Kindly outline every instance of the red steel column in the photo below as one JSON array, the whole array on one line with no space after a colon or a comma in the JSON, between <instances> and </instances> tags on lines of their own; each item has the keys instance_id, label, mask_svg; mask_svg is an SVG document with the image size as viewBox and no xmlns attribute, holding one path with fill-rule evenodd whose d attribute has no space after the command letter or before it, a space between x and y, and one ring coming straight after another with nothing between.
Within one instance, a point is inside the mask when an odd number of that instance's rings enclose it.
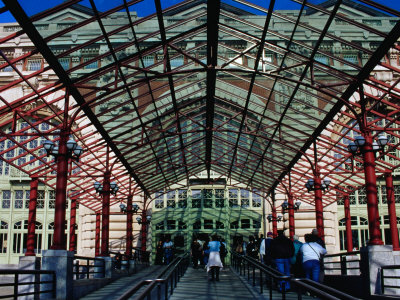
<instances>
[{"instance_id":1,"label":"red steel column","mask_svg":"<svg viewBox=\"0 0 400 300\"><path fill-rule=\"evenodd\" d=\"M101 252L100 256L109 256L109 218L110 196L110 179L111 175L109 171L106 171L105 173L103 185L103 196L102 217L102 221L101 244Z\"/></svg>"},{"instance_id":2,"label":"red steel column","mask_svg":"<svg viewBox=\"0 0 400 300\"><path fill-rule=\"evenodd\" d=\"M346 194L344 197L344 204L345 216L346 236L346 243L347 251L350 252L353 250L352 230L351 227L351 217L350 208L349 195Z\"/></svg>"},{"instance_id":3,"label":"red steel column","mask_svg":"<svg viewBox=\"0 0 400 300\"><path fill-rule=\"evenodd\" d=\"M314 176L315 199L316 219L316 226L318 231L318 235L323 241L325 237L324 232L323 214L322 193L322 187L320 175L318 170Z\"/></svg>"},{"instance_id":4,"label":"red steel column","mask_svg":"<svg viewBox=\"0 0 400 300\"><path fill-rule=\"evenodd\" d=\"M293 197L291 193L289 193L288 198L288 205L289 223L289 231L290 239L294 240L293 239L293 237L295 233L295 229L294 214L294 202Z\"/></svg>"},{"instance_id":5,"label":"red steel column","mask_svg":"<svg viewBox=\"0 0 400 300\"><path fill-rule=\"evenodd\" d=\"M132 194L129 194L127 200L127 218L126 237L126 255L130 258L132 255L133 231L132 226L133 215L132 210L132 198L133 198Z\"/></svg>"},{"instance_id":6,"label":"red steel column","mask_svg":"<svg viewBox=\"0 0 400 300\"><path fill-rule=\"evenodd\" d=\"M35 233L36 213L37 199L38 181L38 177L33 177L31 178L30 189L29 211L28 226L27 247L26 251L25 256L35 256L34 247L35 249Z\"/></svg>"},{"instance_id":7,"label":"red steel column","mask_svg":"<svg viewBox=\"0 0 400 300\"><path fill-rule=\"evenodd\" d=\"M393 248L393 250L398 251L400 250L399 242L399 238L397 224L397 220L395 204L395 200L393 182L392 174L390 173L385 173L386 186L387 198L388 208L388 212L390 224L390 228Z\"/></svg>"},{"instance_id":8,"label":"red steel column","mask_svg":"<svg viewBox=\"0 0 400 300\"><path fill-rule=\"evenodd\" d=\"M146 221L147 223L146 215L146 211L143 207L142 214L142 219L141 236L141 249L142 251L146 251L146 246L147 232L147 226Z\"/></svg>"},{"instance_id":9,"label":"red steel column","mask_svg":"<svg viewBox=\"0 0 400 300\"><path fill-rule=\"evenodd\" d=\"M75 231L76 225L76 198L72 196L71 201L70 220L70 236L69 251L75 251L76 249L76 235Z\"/></svg>"},{"instance_id":10,"label":"red steel column","mask_svg":"<svg viewBox=\"0 0 400 300\"><path fill-rule=\"evenodd\" d=\"M372 136L368 133L364 133L365 141L363 156L364 162L365 181L367 196L368 217L369 231L369 245L383 245L383 240L382 242L381 235L379 217L378 203L377 194L376 179L375 168L375 155L373 151L372 144Z\"/></svg>"},{"instance_id":11,"label":"red steel column","mask_svg":"<svg viewBox=\"0 0 400 300\"><path fill-rule=\"evenodd\" d=\"M277 213L275 203L275 194L273 191L272 196L272 217L273 231L273 236L276 237L277 237L278 233L277 232Z\"/></svg>"},{"instance_id":12,"label":"red steel column","mask_svg":"<svg viewBox=\"0 0 400 300\"><path fill-rule=\"evenodd\" d=\"M95 256L99 256L100 254L100 230L101 216L100 212L96 212L96 225L95 242Z\"/></svg>"},{"instance_id":13,"label":"red steel column","mask_svg":"<svg viewBox=\"0 0 400 300\"><path fill-rule=\"evenodd\" d=\"M63 128L60 133L60 137L58 154L57 159L57 168L56 191L55 207L54 228L53 243L50 249L59 250L65 250L66 248L65 232L66 212L66 199L67 179L68 167L67 148L66 143L68 138L68 134L67 129Z\"/></svg>"}]
</instances>

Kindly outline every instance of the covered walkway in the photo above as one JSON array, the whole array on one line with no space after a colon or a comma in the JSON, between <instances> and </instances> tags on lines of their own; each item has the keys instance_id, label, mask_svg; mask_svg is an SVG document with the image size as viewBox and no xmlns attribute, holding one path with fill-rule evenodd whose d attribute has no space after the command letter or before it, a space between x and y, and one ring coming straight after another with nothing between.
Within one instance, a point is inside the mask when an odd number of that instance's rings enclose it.
<instances>
[{"instance_id":1,"label":"covered walkway","mask_svg":"<svg viewBox=\"0 0 400 300\"><path fill-rule=\"evenodd\" d=\"M122 261L153 263L172 247L177 254L187 253L197 238L205 246L210 235L218 234L225 240L227 250L242 252L246 241L271 232L275 238L281 228L293 241L297 235L301 239L314 228L329 254L347 251L360 258L359 268L367 295L381 295L392 291L392 274L400 274L400 132L400 6L398 1L372 0L273 0L266 1L226 0L133 0L113 1L91 0L1 0L0 13L0 259L32 273L22 275L47 278L48 293L60 299L72 299L75 280L110 279ZM208 282L203 271L189 269L174 293L174 298L222 299L227 297L254 298L249 287L229 270L224 271L219 282ZM117 296L135 277L126 277L93 294L94 298ZM335 258L346 266L346 257L339 253ZM140 279L154 275L151 268ZM380 280L379 274L387 274L386 282Z\"/></svg>"}]
</instances>

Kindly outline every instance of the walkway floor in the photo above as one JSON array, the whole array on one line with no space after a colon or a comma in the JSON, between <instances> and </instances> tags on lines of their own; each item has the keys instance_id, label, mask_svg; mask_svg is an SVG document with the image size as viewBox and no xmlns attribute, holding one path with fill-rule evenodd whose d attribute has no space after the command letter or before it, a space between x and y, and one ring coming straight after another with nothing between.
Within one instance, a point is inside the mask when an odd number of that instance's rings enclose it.
<instances>
[{"instance_id":1,"label":"walkway floor","mask_svg":"<svg viewBox=\"0 0 400 300\"><path fill-rule=\"evenodd\" d=\"M207 272L203 269L194 269L189 267L185 274L181 279L169 300L185 300L189 299L204 300L235 300L233 299L248 300L258 299L260 300L269 299L269 290L264 290L264 294L262 295L258 292L257 288L250 285L243 277L239 277L236 273L229 268L224 269L220 274L220 282L208 281ZM286 298L287 300L298 299L296 293L287 293ZM281 299L281 294L274 290L273 295L273 299ZM317 300L314 298L303 296L303 299L310 299Z\"/></svg>"},{"instance_id":2,"label":"walkway floor","mask_svg":"<svg viewBox=\"0 0 400 300\"><path fill-rule=\"evenodd\" d=\"M167 266L156 266L152 265L142 270L137 273L130 276L120 278L98 290L91 293L79 299L91 300L106 299L108 300L117 299L125 293L129 289L142 280L153 279Z\"/></svg>"}]
</instances>

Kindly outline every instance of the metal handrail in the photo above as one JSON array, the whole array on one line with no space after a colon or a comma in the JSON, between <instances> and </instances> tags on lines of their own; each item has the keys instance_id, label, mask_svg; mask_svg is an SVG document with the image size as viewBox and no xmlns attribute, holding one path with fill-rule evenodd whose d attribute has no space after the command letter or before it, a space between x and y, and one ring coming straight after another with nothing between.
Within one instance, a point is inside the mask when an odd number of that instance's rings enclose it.
<instances>
[{"instance_id":1,"label":"metal handrail","mask_svg":"<svg viewBox=\"0 0 400 300\"><path fill-rule=\"evenodd\" d=\"M282 289L282 299L286 299L285 281L290 281L290 283L297 287L297 291L298 299L302 299L303 292L307 292L322 299L333 300L337 299L352 300L359 299L328 286L305 278L293 278L290 276L282 274L277 270L265 265L253 258L236 253L231 251L232 255L231 257L236 258L247 263L247 271L248 279L250 279L249 263L252 267L253 280L253 286L255 286L255 269L259 270L260 293L263 293L263 285L265 281L263 281L263 275L269 277L267 281L269 284L269 296L271 300L273 296L272 290L274 281L276 282L280 281L283 286ZM239 274L242 275L242 266L239 264ZM232 265L237 268L237 264L233 259ZM244 276L246 276L246 266L243 265L244 271Z\"/></svg>"},{"instance_id":2,"label":"metal handrail","mask_svg":"<svg viewBox=\"0 0 400 300\"><path fill-rule=\"evenodd\" d=\"M360 251L354 251L350 252L346 252L334 254L324 255L322 258L325 270L329 270L333 271L336 270L340 270L341 275L348 275L348 270L359 270L361 273L360 264L361 260L359 259L351 260L347 260L347 256L351 256L360 255ZM347 262L358 262L358 267L349 267L347 266ZM339 257L340 261L332 261L326 262L325 259L328 258L332 258L334 257ZM326 268L325 263L333 264L335 266L339 263L340 267L327 267Z\"/></svg>"},{"instance_id":3,"label":"metal handrail","mask_svg":"<svg viewBox=\"0 0 400 300\"><path fill-rule=\"evenodd\" d=\"M350 252L345 252L334 254L330 254L324 255L324 258L329 257L345 256L352 255L356 255L360 254L360 251L354 251Z\"/></svg>"},{"instance_id":4,"label":"metal handrail","mask_svg":"<svg viewBox=\"0 0 400 300\"><path fill-rule=\"evenodd\" d=\"M331 287L308 279L302 278L291 278L291 284L298 287L297 291L299 299L302 299L302 290L309 292L318 297L322 299L331 300L339 299L344 300L357 300L361 299L347 294Z\"/></svg>"},{"instance_id":5,"label":"metal handrail","mask_svg":"<svg viewBox=\"0 0 400 300\"><path fill-rule=\"evenodd\" d=\"M30 270L8 269L0 269L0 275L13 275L14 278L13 282L0 284L0 288L1 287L13 286L13 294L1 294L0 299L6 298L10 298L17 299L22 296L38 295L47 293L51 293L52 298L56 298L56 275L55 271L45 270ZM51 284L52 288L47 290L42 290L40 287L38 288L35 287L33 292L29 292L19 293L19 286L24 285L39 285L41 284ZM34 281L28 282L19 282L19 275L34 275ZM42 279L37 277L43 275L51 275L53 280L46 280L42 281Z\"/></svg>"},{"instance_id":6,"label":"metal handrail","mask_svg":"<svg viewBox=\"0 0 400 300\"><path fill-rule=\"evenodd\" d=\"M387 266L383 266L379 269L381 269L381 277L380 275L381 281L381 293L384 294L385 288L400 289L400 286L392 285L385 284L385 279L400 279L400 276L395 276L391 275L387 276L384 275L384 270L400 270L400 265L385 265Z\"/></svg>"},{"instance_id":7,"label":"metal handrail","mask_svg":"<svg viewBox=\"0 0 400 300\"><path fill-rule=\"evenodd\" d=\"M75 280L84 279L89 279L91 274L102 274L104 278L105 276L105 260L101 258L92 257L76 256L75 254L74 258L73 271L73 275L75 276ZM96 266L93 262L98 261L102 262L102 266ZM95 268L98 267L102 267L102 271L96 271ZM81 265L80 262L82 260L86 261L86 264ZM79 275L83 275L84 273L85 277L86 278L79 278ZM85 270L81 272L81 266L82 268L86 267L86 270Z\"/></svg>"},{"instance_id":8,"label":"metal handrail","mask_svg":"<svg viewBox=\"0 0 400 300\"><path fill-rule=\"evenodd\" d=\"M157 298L161 300L161 285L164 284L164 296L165 300L169 299L168 298L168 284L171 278L171 295L173 292L174 287L176 287L177 283L186 270L189 263L188 262L189 253L187 253L182 256L177 257L168 265L166 269L157 276L159 278L152 280L143 280L138 283L129 290L122 295L118 300L126 300L133 296L141 287L148 285L144 291L134 299L137 299L135 300L144 299L150 295L155 287L159 288L158 289Z\"/></svg>"}]
</instances>

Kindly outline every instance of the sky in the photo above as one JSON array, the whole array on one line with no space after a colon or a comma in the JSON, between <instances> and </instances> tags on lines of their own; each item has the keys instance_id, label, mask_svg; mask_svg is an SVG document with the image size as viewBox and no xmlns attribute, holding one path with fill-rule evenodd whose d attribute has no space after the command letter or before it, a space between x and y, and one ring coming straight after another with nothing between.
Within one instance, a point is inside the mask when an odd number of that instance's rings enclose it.
<instances>
[{"instance_id":1,"label":"sky","mask_svg":"<svg viewBox=\"0 0 400 300\"><path fill-rule=\"evenodd\" d=\"M30 17L31 16L45 10L64 2L64 0L18 0L20 4ZM133 10L137 11L139 16L146 16L155 12L154 0L143 0L143 1L131 7ZM104 11L122 3L122 0L117 0L113 1L109 0L93 0L100 11ZM298 9L300 6L296 3L290 0L276 0L275 9ZM374 1L400 11L400 0L376 0ZM0 23L9 22L14 22L15 20L10 13L7 12L0 15ZM249 0L247 1L266 8L269 6L270 0ZM161 0L163 9L170 6L181 2L181 0ZM241 8L245 7L232 0L222 0L223 3L229 4ZM82 0L80 4L90 7L90 3L89 0ZM320 3L324 0L308 0L312 3ZM0 1L0 8L5 5ZM252 10L253 13L258 13L260 12Z\"/></svg>"}]
</instances>

